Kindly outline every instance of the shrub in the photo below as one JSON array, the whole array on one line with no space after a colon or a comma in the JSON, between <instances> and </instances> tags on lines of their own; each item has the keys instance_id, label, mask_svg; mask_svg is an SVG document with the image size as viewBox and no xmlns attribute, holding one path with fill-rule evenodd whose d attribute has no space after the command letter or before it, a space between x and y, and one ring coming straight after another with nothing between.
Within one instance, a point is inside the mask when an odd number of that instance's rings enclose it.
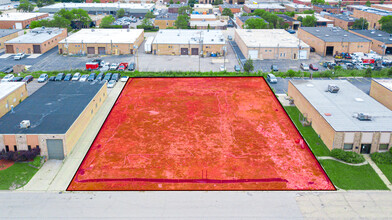
<instances>
[{"instance_id":1,"label":"shrub","mask_svg":"<svg viewBox=\"0 0 392 220\"><path fill-rule=\"evenodd\" d=\"M6 160L17 161L15 162L24 161L33 160L34 158L40 154L40 148L35 148L33 149L28 151L24 150L20 151L12 151L6 152L3 150L0 154L0 160L2 159Z\"/></svg>"},{"instance_id":2,"label":"shrub","mask_svg":"<svg viewBox=\"0 0 392 220\"><path fill-rule=\"evenodd\" d=\"M349 151L345 151L341 149L333 149L331 152L331 156L335 158L343 161L349 163L353 163L355 164L364 162L365 160L363 156L355 152Z\"/></svg>"},{"instance_id":3,"label":"shrub","mask_svg":"<svg viewBox=\"0 0 392 220\"><path fill-rule=\"evenodd\" d=\"M296 73L294 70L290 69L286 72L289 77L293 77L297 74Z\"/></svg>"},{"instance_id":4,"label":"shrub","mask_svg":"<svg viewBox=\"0 0 392 220\"><path fill-rule=\"evenodd\" d=\"M40 167L41 165L41 161L42 157L40 156L36 156L33 161L29 162L29 164L35 167Z\"/></svg>"},{"instance_id":5,"label":"shrub","mask_svg":"<svg viewBox=\"0 0 392 220\"><path fill-rule=\"evenodd\" d=\"M390 152L376 152L370 155L372 160L377 163L384 164L392 164L392 153Z\"/></svg>"},{"instance_id":6,"label":"shrub","mask_svg":"<svg viewBox=\"0 0 392 220\"><path fill-rule=\"evenodd\" d=\"M370 67L366 69L365 73L365 77L372 77L372 70Z\"/></svg>"},{"instance_id":7,"label":"shrub","mask_svg":"<svg viewBox=\"0 0 392 220\"><path fill-rule=\"evenodd\" d=\"M245 62L244 67L245 72L249 72L253 71L254 67L253 65L253 61L250 59L249 59Z\"/></svg>"}]
</instances>

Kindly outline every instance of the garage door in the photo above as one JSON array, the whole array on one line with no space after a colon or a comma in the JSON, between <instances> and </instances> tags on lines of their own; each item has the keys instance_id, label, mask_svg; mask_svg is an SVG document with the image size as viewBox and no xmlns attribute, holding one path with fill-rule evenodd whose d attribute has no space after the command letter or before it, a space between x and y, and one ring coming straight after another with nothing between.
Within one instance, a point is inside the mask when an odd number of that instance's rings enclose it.
<instances>
[{"instance_id":1,"label":"garage door","mask_svg":"<svg viewBox=\"0 0 392 220\"><path fill-rule=\"evenodd\" d=\"M34 54L39 53L41 53L41 50L40 45L33 45L33 52Z\"/></svg>"},{"instance_id":2,"label":"garage door","mask_svg":"<svg viewBox=\"0 0 392 220\"><path fill-rule=\"evenodd\" d=\"M258 50L249 50L248 53L248 58L251 59L258 59Z\"/></svg>"},{"instance_id":3,"label":"garage door","mask_svg":"<svg viewBox=\"0 0 392 220\"><path fill-rule=\"evenodd\" d=\"M191 54L194 55L198 55L198 48L192 48L191 50Z\"/></svg>"},{"instance_id":4,"label":"garage door","mask_svg":"<svg viewBox=\"0 0 392 220\"><path fill-rule=\"evenodd\" d=\"M6 53L14 53L14 50L13 45L6 45Z\"/></svg>"},{"instance_id":5,"label":"garage door","mask_svg":"<svg viewBox=\"0 0 392 220\"><path fill-rule=\"evenodd\" d=\"M63 160L64 158L63 141L60 139L48 139L46 140L48 152L48 158L50 159L54 159Z\"/></svg>"},{"instance_id":6,"label":"garage door","mask_svg":"<svg viewBox=\"0 0 392 220\"><path fill-rule=\"evenodd\" d=\"M299 59L307 59L307 53L309 53L305 50L300 50L299 53Z\"/></svg>"},{"instance_id":7,"label":"garage door","mask_svg":"<svg viewBox=\"0 0 392 220\"><path fill-rule=\"evenodd\" d=\"M105 47L98 47L98 52L100 55L104 55L105 53Z\"/></svg>"},{"instance_id":8,"label":"garage door","mask_svg":"<svg viewBox=\"0 0 392 220\"><path fill-rule=\"evenodd\" d=\"M188 55L188 48L181 48L181 55Z\"/></svg>"},{"instance_id":9,"label":"garage door","mask_svg":"<svg viewBox=\"0 0 392 220\"><path fill-rule=\"evenodd\" d=\"M95 48L93 47L87 47L87 53L90 54L95 54Z\"/></svg>"},{"instance_id":10,"label":"garage door","mask_svg":"<svg viewBox=\"0 0 392 220\"><path fill-rule=\"evenodd\" d=\"M23 29L22 24L23 23L15 23L15 29Z\"/></svg>"}]
</instances>

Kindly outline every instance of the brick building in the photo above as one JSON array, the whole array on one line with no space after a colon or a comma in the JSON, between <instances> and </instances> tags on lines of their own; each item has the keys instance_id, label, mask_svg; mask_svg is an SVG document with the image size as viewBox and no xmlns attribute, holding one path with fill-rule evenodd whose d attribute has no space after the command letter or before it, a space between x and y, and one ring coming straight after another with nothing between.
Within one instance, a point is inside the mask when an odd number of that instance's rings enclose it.
<instances>
[{"instance_id":1,"label":"brick building","mask_svg":"<svg viewBox=\"0 0 392 220\"><path fill-rule=\"evenodd\" d=\"M244 12L248 13L252 13L257 9L259 9L271 12L284 12L286 11L286 7L282 6L281 4L275 3L258 3L256 4L244 4L243 8Z\"/></svg>"},{"instance_id":2,"label":"brick building","mask_svg":"<svg viewBox=\"0 0 392 220\"><path fill-rule=\"evenodd\" d=\"M341 1L342 5L346 6L355 5L365 5L368 0L343 0ZM392 2L389 0L369 0L371 4L391 4Z\"/></svg>"},{"instance_id":3,"label":"brick building","mask_svg":"<svg viewBox=\"0 0 392 220\"><path fill-rule=\"evenodd\" d=\"M318 13L325 12L336 14L339 14L340 12L340 7L339 7L335 5L314 5L312 6L314 11Z\"/></svg>"},{"instance_id":4,"label":"brick building","mask_svg":"<svg viewBox=\"0 0 392 220\"><path fill-rule=\"evenodd\" d=\"M226 4L219 5L219 9L221 13L222 13L225 8L229 8L233 14L240 13L241 11L242 6L240 5L233 4L229 4L225 3Z\"/></svg>"},{"instance_id":5,"label":"brick building","mask_svg":"<svg viewBox=\"0 0 392 220\"><path fill-rule=\"evenodd\" d=\"M202 3L200 4L194 4L193 10L195 13L202 14L213 14L213 6L211 4L207 3ZM211 1L213 0L208 0Z\"/></svg>"},{"instance_id":6,"label":"brick building","mask_svg":"<svg viewBox=\"0 0 392 220\"><path fill-rule=\"evenodd\" d=\"M389 109L392 110L392 80L390 79L372 79L370 91L370 96L385 106Z\"/></svg>"},{"instance_id":7,"label":"brick building","mask_svg":"<svg viewBox=\"0 0 392 220\"><path fill-rule=\"evenodd\" d=\"M5 46L5 42L9 40L13 39L19 36L24 34L24 31L19 29L0 29L0 49L3 49Z\"/></svg>"},{"instance_id":8,"label":"brick building","mask_svg":"<svg viewBox=\"0 0 392 220\"><path fill-rule=\"evenodd\" d=\"M286 31L282 29L235 29L235 41L246 59L260 60L269 59L287 59L291 60L304 59L309 59L310 48L307 44L290 34Z\"/></svg>"},{"instance_id":9,"label":"brick building","mask_svg":"<svg viewBox=\"0 0 392 220\"><path fill-rule=\"evenodd\" d=\"M385 55L388 54L392 54L392 39L391 34L378 30L350 30L350 32L362 37L366 38L372 41L371 48L371 49L379 54Z\"/></svg>"},{"instance_id":10,"label":"brick building","mask_svg":"<svg viewBox=\"0 0 392 220\"><path fill-rule=\"evenodd\" d=\"M226 3L230 4L234 4L241 5L245 4L245 0L225 0Z\"/></svg>"},{"instance_id":11,"label":"brick building","mask_svg":"<svg viewBox=\"0 0 392 220\"><path fill-rule=\"evenodd\" d=\"M198 55L202 52L204 56L209 56L212 54L223 55L223 47L226 46L225 38L221 30L217 30L160 30L157 34L155 38L152 43L152 53L158 55Z\"/></svg>"},{"instance_id":12,"label":"brick building","mask_svg":"<svg viewBox=\"0 0 392 220\"><path fill-rule=\"evenodd\" d=\"M0 118L23 101L28 95L26 84L25 82L3 82L1 83L0 84Z\"/></svg>"},{"instance_id":13,"label":"brick building","mask_svg":"<svg viewBox=\"0 0 392 220\"><path fill-rule=\"evenodd\" d=\"M244 25L247 20L252 18L261 19L267 24L269 24L269 23L260 17L258 16L237 16L236 19L237 28L239 29L243 29L244 27Z\"/></svg>"},{"instance_id":14,"label":"brick building","mask_svg":"<svg viewBox=\"0 0 392 220\"><path fill-rule=\"evenodd\" d=\"M311 10L312 10L312 8L308 6L303 4L287 3L285 4L284 5L286 9L286 11L295 12L300 12L300 13L304 11Z\"/></svg>"},{"instance_id":15,"label":"brick building","mask_svg":"<svg viewBox=\"0 0 392 220\"><path fill-rule=\"evenodd\" d=\"M314 48L316 53L322 56L331 56L341 52L350 53L358 52L369 53L371 46L371 41L367 39L354 34L344 30L340 28L332 27L301 27L298 31L298 38L299 38L309 45Z\"/></svg>"},{"instance_id":16,"label":"brick building","mask_svg":"<svg viewBox=\"0 0 392 220\"><path fill-rule=\"evenodd\" d=\"M341 149L366 154L382 151L386 151L391 147L392 143L391 135L392 131L392 111L387 108L346 80L289 80L288 95L292 97L296 106L330 150L335 149ZM338 92L330 92L329 87L339 88Z\"/></svg>"},{"instance_id":17,"label":"brick building","mask_svg":"<svg viewBox=\"0 0 392 220\"><path fill-rule=\"evenodd\" d=\"M165 29L169 27L175 27L175 22L178 16L178 14L173 13L169 13L164 15L158 16L154 19L154 26L159 28L160 29Z\"/></svg>"},{"instance_id":18,"label":"brick building","mask_svg":"<svg viewBox=\"0 0 392 220\"><path fill-rule=\"evenodd\" d=\"M23 52L27 54L42 54L57 46L60 41L67 37L67 29L59 28L50 28L41 27L33 29L28 33L20 36L11 40L5 42L6 52L13 54Z\"/></svg>"},{"instance_id":19,"label":"brick building","mask_svg":"<svg viewBox=\"0 0 392 220\"><path fill-rule=\"evenodd\" d=\"M126 54L134 54L134 46L140 46L144 39L144 29L81 29L81 30L68 37L60 42L58 48L60 54L83 54L81 55L98 54L102 55L109 54L117 55Z\"/></svg>"},{"instance_id":20,"label":"brick building","mask_svg":"<svg viewBox=\"0 0 392 220\"><path fill-rule=\"evenodd\" d=\"M183 3L180 4L170 4L168 8L168 13L172 13L172 14L174 13L178 13L179 8L187 5Z\"/></svg>"},{"instance_id":21,"label":"brick building","mask_svg":"<svg viewBox=\"0 0 392 220\"><path fill-rule=\"evenodd\" d=\"M299 30L297 29L301 26L301 22L296 20L293 18L287 15L283 14L277 14L277 16L283 19L285 23L289 25L289 28L295 30Z\"/></svg>"},{"instance_id":22,"label":"brick building","mask_svg":"<svg viewBox=\"0 0 392 220\"><path fill-rule=\"evenodd\" d=\"M334 22L334 26L336 26L341 28L347 30L352 26L357 18L352 17L348 15L338 14L325 14L324 17L330 20L333 20Z\"/></svg>"},{"instance_id":23,"label":"brick building","mask_svg":"<svg viewBox=\"0 0 392 220\"><path fill-rule=\"evenodd\" d=\"M118 0L100 0L100 3L114 3L120 1ZM93 0L86 0L85 3L93 3Z\"/></svg>"},{"instance_id":24,"label":"brick building","mask_svg":"<svg viewBox=\"0 0 392 220\"><path fill-rule=\"evenodd\" d=\"M29 24L30 26L31 21L34 21L39 20L45 18L49 16L49 14L45 13L3 13L0 17L0 29L22 29L27 28Z\"/></svg>"},{"instance_id":25,"label":"brick building","mask_svg":"<svg viewBox=\"0 0 392 220\"><path fill-rule=\"evenodd\" d=\"M333 27L334 23L334 21L323 17L319 14L313 14L315 15L309 14L295 14L294 17L297 21L299 16L300 17L304 18L308 16L314 16L316 19L316 27Z\"/></svg>"},{"instance_id":26,"label":"brick building","mask_svg":"<svg viewBox=\"0 0 392 220\"><path fill-rule=\"evenodd\" d=\"M306 5L308 6L312 6L311 0L293 0L293 3ZM337 0L326 0L324 1L330 5L338 5L339 1Z\"/></svg>"},{"instance_id":27,"label":"brick building","mask_svg":"<svg viewBox=\"0 0 392 220\"><path fill-rule=\"evenodd\" d=\"M365 18L369 23L369 29L379 29L382 27L381 26L378 21L384 16L387 16L392 15L392 11L388 11L380 9L363 6L356 5L354 6L350 6L351 9L353 13L352 17L358 18Z\"/></svg>"},{"instance_id":28,"label":"brick building","mask_svg":"<svg viewBox=\"0 0 392 220\"><path fill-rule=\"evenodd\" d=\"M392 1L384 1L385 4L372 4L371 7L374 8L388 11L392 11Z\"/></svg>"}]
</instances>

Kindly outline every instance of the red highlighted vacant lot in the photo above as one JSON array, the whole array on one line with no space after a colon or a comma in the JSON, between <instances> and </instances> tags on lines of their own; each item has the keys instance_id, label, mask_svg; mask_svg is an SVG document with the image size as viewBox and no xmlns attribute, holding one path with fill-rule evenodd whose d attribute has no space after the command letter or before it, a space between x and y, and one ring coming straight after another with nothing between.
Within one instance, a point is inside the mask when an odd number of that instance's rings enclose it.
<instances>
[{"instance_id":1,"label":"red highlighted vacant lot","mask_svg":"<svg viewBox=\"0 0 392 220\"><path fill-rule=\"evenodd\" d=\"M67 190L334 190L334 187L314 157L263 78L136 78L128 82L96 138Z\"/></svg>"}]
</instances>

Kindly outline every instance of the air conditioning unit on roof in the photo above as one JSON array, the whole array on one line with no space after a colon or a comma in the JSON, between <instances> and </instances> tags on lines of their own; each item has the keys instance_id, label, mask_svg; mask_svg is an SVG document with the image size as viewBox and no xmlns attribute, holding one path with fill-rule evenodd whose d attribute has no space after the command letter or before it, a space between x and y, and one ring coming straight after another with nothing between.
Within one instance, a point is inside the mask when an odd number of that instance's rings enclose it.
<instances>
[{"instance_id":1,"label":"air conditioning unit on roof","mask_svg":"<svg viewBox=\"0 0 392 220\"><path fill-rule=\"evenodd\" d=\"M337 85L333 84L329 84L328 87L328 92L333 93L337 93L339 90L340 89Z\"/></svg>"},{"instance_id":2,"label":"air conditioning unit on roof","mask_svg":"<svg viewBox=\"0 0 392 220\"><path fill-rule=\"evenodd\" d=\"M20 122L20 128L22 129L26 129L30 127L30 120L22 120L24 121Z\"/></svg>"}]
</instances>

